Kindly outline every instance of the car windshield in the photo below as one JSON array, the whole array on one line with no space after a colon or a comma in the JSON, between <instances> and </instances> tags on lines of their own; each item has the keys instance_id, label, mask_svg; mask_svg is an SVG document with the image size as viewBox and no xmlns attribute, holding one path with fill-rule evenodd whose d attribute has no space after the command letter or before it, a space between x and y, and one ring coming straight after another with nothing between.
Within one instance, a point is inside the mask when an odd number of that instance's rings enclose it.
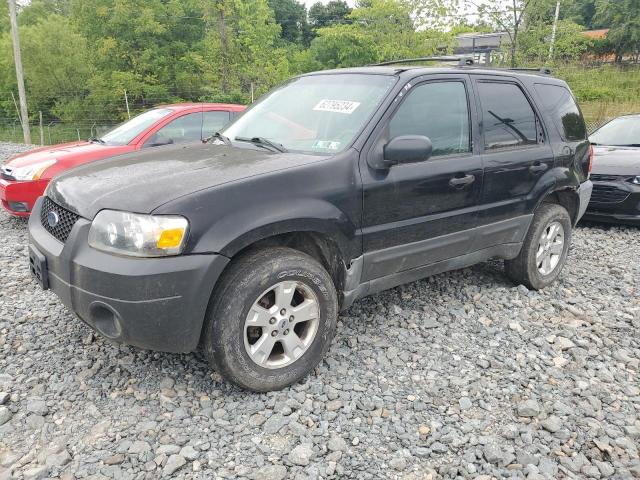
<instances>
[{"instance_id":1,"label":"car windshield","mask_svg":"<svg viewBox=\"0 0 640 480\"><path fill-rule=\"evenodd\" d=\"M640 147L640 117L619 117L607 123L590 135L590 141L595 144L601 145L618 146L635 146Z\"/></svg>"},{"instance_id":2,"label":"car windshield","mask_svg":"<svg viewBox=\"0 0 640 480\"><path fill-rule=\"evenodd\" d=\"M148 128L161 119L172 113L172 109L162 108L158 108L147 111L121 124L101 137L100 140L111 145L126 145Z\"/></svg>"},{"instance_id":3,"label":"car windshield","mask_svg":"<svg viewBox=\"0 0 640 480\"><path fill-rule=\"evenodd\" d=\"M397 79L393 76L362 74L319 74L296 78L271 92L245 112L238 120L222 131L232 142L241 139L267 140L284 150L310 153L335 154L347 148L380 104L387 92Z\"/></svg>"}]
</instances>

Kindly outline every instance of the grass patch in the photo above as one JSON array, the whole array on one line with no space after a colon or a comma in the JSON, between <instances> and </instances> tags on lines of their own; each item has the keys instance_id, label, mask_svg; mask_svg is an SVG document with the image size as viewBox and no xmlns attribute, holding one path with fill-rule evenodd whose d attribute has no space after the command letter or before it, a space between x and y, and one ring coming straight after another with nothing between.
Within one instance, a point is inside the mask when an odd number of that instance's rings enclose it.
<instances>
[{"instance_id":1,"label":"grass patch","mask_svg":"<svg viewBox=\"0 0 640 480\"><path fill-rule=\"evenodd\" d=\"M554 69L554 75L566 81L572 89L579 102L590 131L610 119L620 115L635 113L640 113L640 68L636 66L621 66L607 65L596 67L574 66L559 66Z\"/></svg>"}]
</instances>

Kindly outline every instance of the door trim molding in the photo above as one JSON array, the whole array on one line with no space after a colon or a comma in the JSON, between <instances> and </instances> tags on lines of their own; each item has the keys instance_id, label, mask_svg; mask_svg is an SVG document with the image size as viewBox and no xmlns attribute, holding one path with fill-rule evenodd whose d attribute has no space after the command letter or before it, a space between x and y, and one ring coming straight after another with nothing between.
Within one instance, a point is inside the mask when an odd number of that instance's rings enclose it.
<instances>
[{"instance_id":1,"label":"door trim molding","mask_svg":"<svg viewBox=\"0 0 640 480\"><path fill-rule=\"evenodd\" d=\"M345 285L343 308L347 308L358 298L438 273L466 267L494 257L506 259L515 258L518 254L533 218L533 214L528 214L429 239L370 252L352 260L350 267L347 271L349 280Z\"/></svg>"}]
</instances>

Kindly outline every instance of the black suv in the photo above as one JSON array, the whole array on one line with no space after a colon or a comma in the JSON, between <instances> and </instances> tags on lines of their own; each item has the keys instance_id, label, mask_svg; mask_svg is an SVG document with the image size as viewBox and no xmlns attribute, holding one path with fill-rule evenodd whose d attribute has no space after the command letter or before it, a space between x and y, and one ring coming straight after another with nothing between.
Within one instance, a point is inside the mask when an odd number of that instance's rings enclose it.
<instances>
[{"instance_id":1,"label":"black suv","mask_svg":"<svg viewBox=\"0 0 640 480\"><path fill-rule=\"evenodd\" d=\"M364 296L440 272L464 267L492 258L503 258L508 277L535 290L556 280L566 260L573 227L583 214L593 188L588 180L591 156L583 118L566 84L548 75L467 67L442 68L375 66L313 73L296 77L268 94L206 144L155 148L79 167L54 179L35 207L29 223L31 269L43 288L51 288L82 320L108 338L136 346L172 352L189 352L201 347L215 369L238 385L256 391L279 389L303 378L323 357L334 336L338 312Z\"/></svg>"}]
</instances>

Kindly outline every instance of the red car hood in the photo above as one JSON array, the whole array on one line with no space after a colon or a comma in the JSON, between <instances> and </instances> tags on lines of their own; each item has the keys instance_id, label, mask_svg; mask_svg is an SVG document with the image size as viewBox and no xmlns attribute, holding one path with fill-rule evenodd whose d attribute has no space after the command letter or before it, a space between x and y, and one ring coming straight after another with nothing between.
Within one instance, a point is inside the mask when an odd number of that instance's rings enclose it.
<instances>
[{"instance_id":1,"label":"red car hood","mask_svg":"<svg viewBox=\"0 0 640 480\"><path fill-rule=\"evenodd\" d=\"M134 150L134 147L128 145L120 146L106 145L84 141L75 142L39 148L16 155L5 163L14 168L22 167L53 159L57 160L56 164L47 170L45 177L49 178L59 172L87 162L109 157Z\"/></svg>"}]
</instances>

